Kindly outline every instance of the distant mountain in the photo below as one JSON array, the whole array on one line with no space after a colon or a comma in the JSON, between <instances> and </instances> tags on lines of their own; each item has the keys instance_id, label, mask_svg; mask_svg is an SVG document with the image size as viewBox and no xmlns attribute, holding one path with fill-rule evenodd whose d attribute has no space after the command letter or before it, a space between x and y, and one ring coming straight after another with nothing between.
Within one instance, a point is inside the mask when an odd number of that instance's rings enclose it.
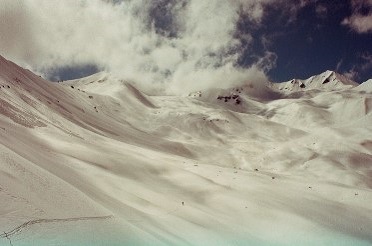
<instances>
[{"instance_id":1,"label":"distant mountain","mask_svg":"<svg viewBox=\"0 0 372 246\"><path fill-rule=\"evenodd\" d=\"M350 88L358 86L359 84L349 79L343 75L337 73L333 71L327 71L322 73L318 75L315 75L309 78L304 80L298 79L293 79L289 81L280 83L272 83L272 87L278 90L285 92L294 92L308 90L328 90L326 91L335 90L341 90Z\"/></svg>"}]
</instances>

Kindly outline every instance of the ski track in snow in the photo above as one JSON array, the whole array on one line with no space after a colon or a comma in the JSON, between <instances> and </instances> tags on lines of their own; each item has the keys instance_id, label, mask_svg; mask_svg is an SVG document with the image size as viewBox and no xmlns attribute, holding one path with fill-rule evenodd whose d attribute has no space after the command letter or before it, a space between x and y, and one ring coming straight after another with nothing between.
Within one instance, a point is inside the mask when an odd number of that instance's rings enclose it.
<instances>
[{"instance_id":1,"label":"ski track in snow","mask_svg":"<svg viewBox=\"0 0 372 246\"><path fill-rule=\"evenodd\" d=\"M115 217L111 215L109 216L104 216L84 217L67 218L63 219L41 219L31 220L26 222L7 232L0 234L0 238L9 238L21 232L31 226L37 224L53 223L74 222L78 221L99 220L103 220L112 219Z\"/></svg>"}]
</instances>

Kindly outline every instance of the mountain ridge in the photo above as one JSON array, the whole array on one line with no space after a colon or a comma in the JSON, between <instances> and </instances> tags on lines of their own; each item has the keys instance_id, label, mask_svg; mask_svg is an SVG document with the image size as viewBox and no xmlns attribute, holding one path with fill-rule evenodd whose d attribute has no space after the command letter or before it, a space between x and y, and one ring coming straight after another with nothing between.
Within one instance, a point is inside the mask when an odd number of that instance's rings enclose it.
<instances>
[{"instance_id":1,"label":"mountain ridge","mask_svg":"<svg viewBox=\"0 0 372 246\"><path fill-rule=\"evenodd\" d=\"M279 98L278 92L286 95L291 93L311 90L330 91L350 89L363 84L364 83L359 84L343 75L333 71L328 70L324 72L310 77L306 79L293 79L288 81L272 83L274 82L261 83L259 84L254 81L243 82L240 86L233 86L230 88L221 89L217 88L211 88L200 91L192 91L186 94L190 96L197 97L205 93L209 94L219 90L223 91L244 90L254 98L267 99L272 99ZM74 84L83 88L85 87L89 87L91 91L95 91L98 93L103 93L103 92L88 85L94 82L101 83L111 83L112 88L120 84L131 84L141 90L141 92L146 94L139 84L129 82L112 75L107 72L100 72L89 76L64 82L68 84ZM161 90L167 96L166 88ZM96 86L100 88L100 85Z\"/></svg>"},{"instance_id":2,"label":"mountain ridge","mask_svg":"<svg viewBox=\"0 0 372 246\"><path fill-rule=\"evenodd\" d=\"M325 91L338 90L349 89L358 86L359 84L351 80L345 76L337 73L333 71L328 70L318 75L314 75L306 79L293 79L288 81L276 83L271 83L272 87L283 92L288 93L300 91L313 90L327 90Z\"/></svg>"}]
</instances>

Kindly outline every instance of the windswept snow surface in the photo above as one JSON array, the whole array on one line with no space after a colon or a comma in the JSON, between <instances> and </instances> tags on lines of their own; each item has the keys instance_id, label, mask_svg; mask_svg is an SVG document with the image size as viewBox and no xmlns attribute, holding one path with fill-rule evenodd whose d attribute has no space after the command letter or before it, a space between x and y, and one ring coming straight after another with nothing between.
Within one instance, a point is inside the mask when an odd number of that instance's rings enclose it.
<instances>
[{"instance_id":1,"label":"windswept snow surface","mask_svg":"<svg viewBox=\"0 0 372 246\"><path fill-rule=\"evenodd\" d=\"M0 245L112 245L372 245L372 97L369 85L355 87L354 83L335 73L329 71L304 81L305 89L292 82L258 87L253 83L225 90L214 89L192 93L188 96L148 96L130 84L102 73L79 80L62 83L51 83L0 57Z\"/></svg>"}]
</instances>

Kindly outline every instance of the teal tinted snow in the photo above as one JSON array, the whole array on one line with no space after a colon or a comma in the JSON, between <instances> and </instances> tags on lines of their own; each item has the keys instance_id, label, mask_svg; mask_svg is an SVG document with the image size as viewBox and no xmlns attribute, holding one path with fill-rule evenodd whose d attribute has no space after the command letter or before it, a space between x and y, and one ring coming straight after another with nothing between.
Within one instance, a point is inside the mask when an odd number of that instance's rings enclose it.
<instances>
[{"instance_id":1,"label":"teal tinted snow","mask_svg":"<svg viewBox=\"0 0 372 246\"><path fill-rule=\"evenodd\" d=\"M13 246L48 246L52 245L65 246L71 246L69 245L80 246L145 246L149 245L156 246L170 245L175 246L184 246L188 245L199 246L272 246L311 246L315 245L320 246L371 246L372 242L334 233L330 233L326 236L322 236L312 235L307 238L296 239L296 235L283 235L283 241L267 242L264 239L258 240L232 238L220 239L211 236L209 240L206 236L203 240L197 241L188 241L186 238L182 244L175 241L162 242L149 238L136 238L130 235L124 235L125 232L117 230L107 223L102 225L80 225L76 226L66 225L55 225L50 228L43 227L35 228L20 233L10 238L11 242ZM0 246L11 245L7 238L0 238Z\"/></svg>"}]
</instances>

